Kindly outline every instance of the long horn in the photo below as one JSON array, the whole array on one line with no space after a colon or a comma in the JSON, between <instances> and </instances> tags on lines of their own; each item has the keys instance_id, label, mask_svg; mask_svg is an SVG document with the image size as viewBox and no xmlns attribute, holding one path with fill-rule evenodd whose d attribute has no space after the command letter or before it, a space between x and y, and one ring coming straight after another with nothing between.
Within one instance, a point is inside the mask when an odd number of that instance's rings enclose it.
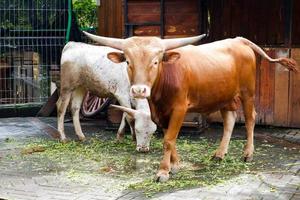
<instances>
[{"instance_id":1,"label":"long horn","mask_svg":"<svg viewBox=\"0 0 300 200\"><path fill-rule=\"evenodd\" d=\"M124 39L115 38L105 37L94 35L84 31L83 32L87 37L96 42L100 44L104 45L121 50L123 49L123 45Z\"/></svg>"},{"instance_id":2,"label":"long horn","mask_svg":"<svg viewBox=\"0 0 300 200\"><path fill-rule=\"evenodd\" d=\"M110 105L110 107L112 107L122 111L125 112L132 117L134 117L137 112L136 110L126 107L122 106L114 105Z\"/></svg>"},{"instance_id":3,"label":"long horn","mask_svg":"<svg viewBox=\"0 0 300 200\"><path fill-rule=\"evenodd\" d=\"M192 44L206 37L206 34L202 34L202 35L191 37L181 38L167 39L163 39L162 41L165 48L165 50L175 49L176 48L184 46L190 44Z\"/></svg>"}]
</instances>

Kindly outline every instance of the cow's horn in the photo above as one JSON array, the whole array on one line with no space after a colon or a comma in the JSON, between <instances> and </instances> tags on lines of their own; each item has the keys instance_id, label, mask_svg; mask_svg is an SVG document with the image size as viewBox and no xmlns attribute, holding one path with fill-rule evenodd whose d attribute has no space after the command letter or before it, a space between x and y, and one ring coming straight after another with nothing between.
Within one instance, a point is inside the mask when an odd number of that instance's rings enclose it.
<instances>
[{"instance_id":1,"label":"cow's horn","mask_svg":"<svg viewBox=\"0 0 300 200\"><path fill-rule=\"evenodd\" d=\"M192 44L206 37L206 34L202 34L202 35L191 37L182 38L168 39L163 39L162 41L165 48L165 50L175 49L176 48L184 46L190 44Z\"/></svg>"},{"instance_id":2,"label":"cow's horn","mask_svg":"<svg viewBox=\"0 0 300 200\"><path fill-rule=\"evenodd\" d=\"M134 117L137 112L137 111L131 108L126 107L122 106L114 105L110 105L110 107L112 107L122 111L125 112L132 117Z\"/></svg>"},{"instance_id":3,"label":"cow's horn","mask_svg":"<svg viewBox=\"0 0 300 200\"><path fill-rule=\"evenodd\" d=\"M87 37L96 42L100 44L104 45L121 50L123 49L123 45L124 39L114 38L99 36L91 34L87 32L83 31L83 32Z\"/></svg>"}]
</instances>

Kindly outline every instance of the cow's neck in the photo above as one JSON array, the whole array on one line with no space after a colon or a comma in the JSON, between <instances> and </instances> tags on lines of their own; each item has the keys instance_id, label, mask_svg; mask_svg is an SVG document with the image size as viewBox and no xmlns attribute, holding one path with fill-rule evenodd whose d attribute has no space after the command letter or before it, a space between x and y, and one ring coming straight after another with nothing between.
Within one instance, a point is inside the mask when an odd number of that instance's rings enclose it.
<instances>
[{"instance_id":1,"label":"cow's neck","mask_svg":"<svg viewBox=\"0 0 300 200\"><path fill-rule=\"evenodd\" d=\"M176 97L180 91L184 74L183 74L178 66L174 66L174 64L167 63L163 63L160 67L157 78L152 87L150 100L149 102L154 121L160 120L158 124L164 127L168 125L169 116L171 113L172 104L175 102ZM159 119L155 116L161 117Z\"/></svg>"}]
</instances>

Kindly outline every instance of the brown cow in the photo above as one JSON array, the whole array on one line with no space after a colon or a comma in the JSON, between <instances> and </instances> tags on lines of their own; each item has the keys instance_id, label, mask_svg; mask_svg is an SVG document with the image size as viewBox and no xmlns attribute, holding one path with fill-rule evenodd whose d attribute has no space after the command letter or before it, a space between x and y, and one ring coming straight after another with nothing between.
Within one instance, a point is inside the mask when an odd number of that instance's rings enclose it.
<instances>
[{"instance_id":1,"label":"brown cow","mask_svg":"<svg viewBox=\"0 0 300 200\"><path fill-rule=\"evenodd\" d=\"M131 92L134 97L141 98L148 98L150 103L152 117L154 121L164 128L164 154L157 176L157 180L162 182L168 180L170 171L176 171L178 168L179 161L175 146L177 137L185 115L189 111L204 113L209 113L220 110L224 121L224 130L222 139L220 145L215 154L214 157L222 160L227 152L231 135L235 122L237 106L237 101L241 101L244 112L247 134L247 142L244 149L244 158L246 162L252 160L254 148L253 141L253 134L256 114L254 104L255 87L256 65L256 57L255 52L271 62L281 64L288 69L293 71L297 71L296 65L295 61L287 58L272 59L259 47L250 41L240 37L232 39L228 39L198 46L188 46L179 48L173 51L164 52L164 46L158 42L149 44L146 39L133 39L129 42L127 41L117 48L124 50L124 54L120 53L111 53L107 55L113 62L122 62L126 60L130 69L128 72L131 79ZM161 49L157 48L159 46L163 47ZM145 41L143 44L140 40Z\"/></svg>"}]
</instances>

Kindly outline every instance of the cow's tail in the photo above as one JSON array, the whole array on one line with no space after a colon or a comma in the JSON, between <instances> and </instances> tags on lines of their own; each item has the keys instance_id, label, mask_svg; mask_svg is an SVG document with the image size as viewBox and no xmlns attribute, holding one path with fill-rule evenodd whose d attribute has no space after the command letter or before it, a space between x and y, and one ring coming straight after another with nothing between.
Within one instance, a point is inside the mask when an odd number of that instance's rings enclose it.
<instances>
[{"instance_id":1,"label":"cow's tail","mask_svg":"<svg viewBox=\"0 0 300 200\"><path fill-rule=\"evenodd\" d=\"M274 59L270 57L264 52L262 48L261 48L257 45L249 40L241 37L238 37L239 40L251 48L257 53L263 57L264 58L268 60L273 63L279 63L285 67L289 70L294 72L298 72L299 70L297 66L297 64L295 60L289 58L285 58L283 57Z\"/></svg>"}]
</instances>

